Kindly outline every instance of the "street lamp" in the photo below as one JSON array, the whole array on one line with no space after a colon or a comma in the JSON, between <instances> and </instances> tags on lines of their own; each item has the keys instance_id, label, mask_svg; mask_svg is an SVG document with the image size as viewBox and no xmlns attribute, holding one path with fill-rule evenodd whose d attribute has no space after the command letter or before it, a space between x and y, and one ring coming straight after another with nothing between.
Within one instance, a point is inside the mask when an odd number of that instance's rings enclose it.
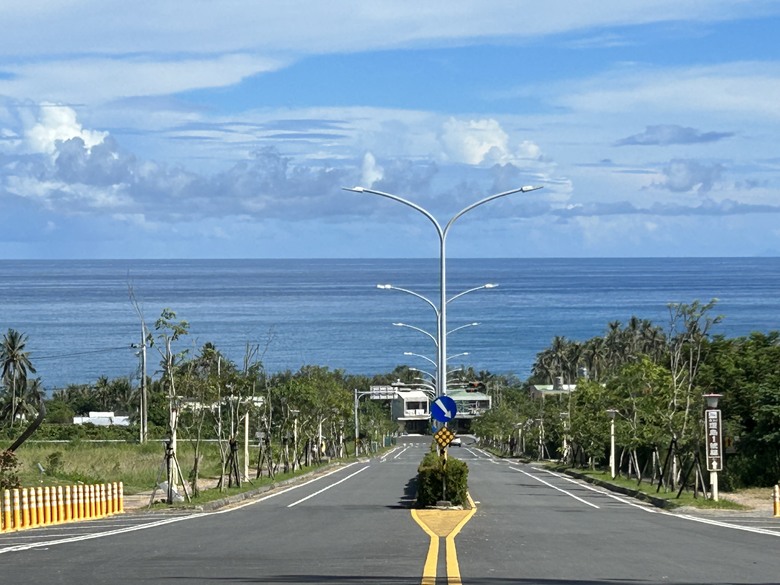
<instances>
[{"instance_id":1,"label":"street lamp","mask_svg":"<svg viewBox=\"0 0 780 585\"><path fill-rule=\"evenodd\" d=\"M426 360L431 363L434 367L438 367L437 366L436 362L432 359L424 355L412 352L404 352L404 356L413 356L421 358ZM466 356L470 355L470 352L463 352L449 356L448 355L448 359L453 359L457 357ZM451 373L453 371L457 371L462 368L456 368L458 369L448 371L447 373Z\"/></svg>"},{"instance_id":2,"label":"street lamp","mask_svg":"<svg viewBox=\"0 0 780 585\"><path fill-rule=\"evenodd\" d=\"M412 352L404 352L403 356L404 355L407 356L411 356L418 357L425 360L429 362L435 367L437 367L437 363L432 359L424 355Z\"/></svg>"},{"instance_id":3,"label":"street lamp","mask_svg":"<svg viewBox=\"0 0 780 585\"><path fill-rule=\"evenodd\" d=\"M395 290L409 294L426 302L433 310L436 316L437 322L437 337L420 328L402 323L393 324L399 326L406 326L421 332L429 336L433 341L437 349L437 355L438 363L435 365L439 371L439 367L442 363L446 367L447 356L442 351L442 346L441 341L446 339L446 335L466 327L480 324L474 323L461 326L447 332L442 337L442 329L441 325L442 321L443 313L435 303L423 295L412 290L390 284L377 284L376 287L382 290ZM443 307L454 300L472 292L480 290L497 288L500 285L493 283L485 283L485 284L462 291L444 302ZM443 385L439 384L438 387L443 389L438 393L446 395L446 379Z\"/></svg>"},{"instance_id":4,"label":"street lamp","mask_svg":"<svg viewBox=\"0 0 780 585\"><path fill-rule=\"evenodd\" d=\"M607 412L610 418L610 467L611 477L614 481L616 477L616 468L615 445L615 417L618 412L616 409L608 409Z\"/></svg>"},{"instance_id":5,"label":"street lamp","mask_svg":"<svg viewBox=\"0 0 780 585\"><path fill-rule=\"evenodd\" d=\"M435 375L425 370L420 369L411 367L408 367L409 371L422 373L430 377L431 378L431 382L435 383L436 377Z\"/></svg>"},{"instance_id":6,"label":"street lamp","mask_svg":"<svg viewBox=\"0 0 780 585\"><path fill-rule=\"evenodd\" d=\"M441 395L447 395L446 364L447 359L446 350L446 307L447 303L446 288L446 239L450 229L456 220L465 214L479 206L499 198L516 193L523 193L532 191L542 188L538 186L526 186L506 191L489 196L469 205L454 215L443 228L431 213L419 205L399 196L393 194L357 186L345 190L357 193L367 193L387 198L412 208L426 217L432 224L436 230L439 240L439 256L440 268L439 272L440 290L440 298L438 310L438 374L439 381L438 390ZM435 311L436 305L431 303Z\"/></svg>"},{"instance_id":7,"label":"street lamp","mask_svg":"<svg viewBox=\"0 0 780 585\"><path fill-rule=\"evenodd\" d=\"M404 327L412 329L422 333L432 339L432 340L438 348L438 340L429 332L419 327L400 322L395 322L391 324L398 327ZM448 335L452 334L458 331L466 328L481 325L477 322L473 322L471 323L465 324L455 328L447 332Z\"/></svg>"}]
</instances>

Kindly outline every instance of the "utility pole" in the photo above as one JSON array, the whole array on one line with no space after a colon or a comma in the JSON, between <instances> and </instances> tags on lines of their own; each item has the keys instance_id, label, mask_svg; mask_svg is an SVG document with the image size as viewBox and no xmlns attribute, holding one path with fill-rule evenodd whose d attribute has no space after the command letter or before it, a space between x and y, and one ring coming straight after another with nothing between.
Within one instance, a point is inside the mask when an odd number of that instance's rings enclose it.
<instances>
[{"instance_id":1,"label":"utility pole","mask_svg":"<svg viewBox=\"0 0 780 585\"><path fill-rule=\"evenodd\" d=\"M140 443L145 444L148 439L148 424L147 420L148 412L147 374L146 337L145 339L146 328L142 323L141 356L141 409L140 424L141 428L140 433Z\"/></svg>"},{"instance_id":2,"label":"utility pole","mask_svg":"<svg viewBox=\"0 0 780 585\"><path fill-rule=\"evenodd\" d=\"M147 363L146 348L145 326L142 322L142 335L140 345L135 344L131 344L131 348L138 348L139 352L137 354L140 358L141 363L140 382L139 427L139 440L141 444L145 444L148 439L148 426L147 422L148 404L147 379L147 372L146 361Z\"/></svg>"}]
</instances>

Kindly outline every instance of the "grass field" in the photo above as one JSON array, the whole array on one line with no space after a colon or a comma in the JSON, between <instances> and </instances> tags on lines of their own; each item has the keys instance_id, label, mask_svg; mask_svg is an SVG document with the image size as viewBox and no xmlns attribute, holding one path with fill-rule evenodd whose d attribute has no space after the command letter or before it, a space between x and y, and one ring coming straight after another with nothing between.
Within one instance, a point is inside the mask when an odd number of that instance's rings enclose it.
<instances>
[{"instance_id":1,"label":"grass field","mask_svg":"<svg viewBox=\"0 0 780 585\"><path fill-rule=\"evenodd\" d=\"M42 485L62 485L80 483L87 484L122 481L127 494L153 489L156 484L165 479L164 462L164 449L161 443L134 444L122 443L92 443L75 441L70 443L25 443L16 453L19 463L18 476L23 487ZM219 451L216 444L210 443L203 446L200 474L201 478L219 477L221 470ZM184 476L188 477L193 465L193 448L188 442L179 442L177 457Z\"/></svg>"}]
</instances>

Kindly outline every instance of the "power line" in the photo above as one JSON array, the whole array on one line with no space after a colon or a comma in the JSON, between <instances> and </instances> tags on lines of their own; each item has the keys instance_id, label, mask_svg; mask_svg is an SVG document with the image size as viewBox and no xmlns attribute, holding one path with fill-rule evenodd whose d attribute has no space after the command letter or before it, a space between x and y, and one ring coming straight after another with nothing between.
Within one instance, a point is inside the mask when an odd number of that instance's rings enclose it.
<instances>
[{"instance_id":1,"label":"power line","mask_svg":"<svg viewBox=\"0 0 780 585\"><path fill-rule=\"evenodd\" d=\"M109 352L128 349L128 346L123 346L121 347L105 348L66 353L41 356L34 355L30 357L36 362L43 360L63 359L64 358L103 353L107 353Z\"/></svg>"}]
</instances>

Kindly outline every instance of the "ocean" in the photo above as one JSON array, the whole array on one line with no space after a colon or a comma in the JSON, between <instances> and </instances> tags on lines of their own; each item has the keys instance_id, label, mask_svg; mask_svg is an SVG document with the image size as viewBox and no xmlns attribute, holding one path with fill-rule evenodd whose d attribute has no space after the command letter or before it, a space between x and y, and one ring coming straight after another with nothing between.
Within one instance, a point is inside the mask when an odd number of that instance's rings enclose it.
<instances>
[{"instance_id":1,"label":"ocean","mask_svg":"<svg viewBox=\"0 0 780 585\"><path fill-rule=\"evenodd\" d=\"M141 324L128 295L131 286L150 331L165 307L190 324L189 332L173 349L194 351L209 341L240 366L248 346L258 346L260 359L270 373L314 365L365 375L388 373L403 364L431 372L436 350L431 337L409 327L392 326L400 321L436 335L436 313L429 304L411 294L376 288L381 283L412 290L438 304L438 260L434 259L302 260L228 260L0 261L0 332L12 328L28 335L27 350L45 389L95 382L100 377L139 377L138 351L131 346L140 342ZM609 321L627 322L633 315L668 328L668 304L719 299L714 313L725 317L712 332L730 337L780 329L780 258L653 258L649 259L449 259L447 267L447 297L491 282L499 287L471 292L447 304L448 330L478 321L448 336L448 354L454 356L449 366L472 366L477 370L528 377L537 353L547 348L556 334L580 341L605 333ZM150 349L148 372L156 378L160 355Z\"/></svg>"}]
</instances>

